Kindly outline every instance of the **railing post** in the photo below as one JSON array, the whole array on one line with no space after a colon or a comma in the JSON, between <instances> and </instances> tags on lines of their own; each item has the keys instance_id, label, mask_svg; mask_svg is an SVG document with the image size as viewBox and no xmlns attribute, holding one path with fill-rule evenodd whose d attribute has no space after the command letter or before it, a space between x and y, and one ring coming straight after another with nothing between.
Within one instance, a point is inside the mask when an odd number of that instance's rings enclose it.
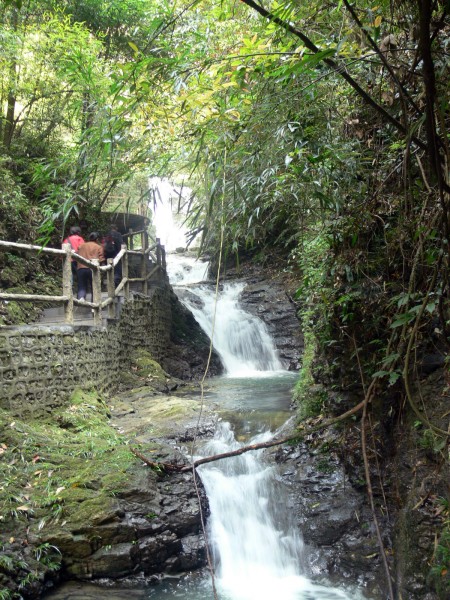
<instances>
[{"instance_id":1,"label":"railing post","mask_svg":"<svg viewBox=\"0 0 450 600\"><path fill-rule=\"evenodd\" d=\"M108 318L114 319L116 315L115 306L115 294L114 271L114 265L113 267L114 259L112 258L108 258L107 261L108 266L111 266L111 269L107 273L107 286L108 298L113 301L108 305Z\"/></svg>"},{"instance_id":2,"label":"railing post","mask_svg":"<svg viewBox=\"0 0 450 600\"><path fill-rule=\"evenodd\" d=\"M148 293L148 282L146 278L147 272L147 265L148 259L146 253L145 255L145 250L143 247L142 251L141 260L141 278L143 279L142 286L142 293L145 295L149 294Z\"/></svg>"},{"instance_id":3,"label":"railing post","mask_svg":"<svg viewBox=\"0 0 450 600\"><path fill-rule=\"evenodd\" d=\"M130 295L130 288L128 279L129 277L129 273L128 254L126 251L122 259L122 276L125 280L124 291L124 295L127 300L129 299ZM122 249L127 249L126 245L122 245Z\"/></svg>"},{"instance_id":4,"label":"railing post","mask_svg":"<svg viewBox=\"0 0 450 600\"><path fill-rule=\"evenodd\" d=\"M133 250L134 248L133 228L129 228L128 232L129 234L129 246L130 250Z\"/></svg>"},{"instance_id":5,"label":"railing post","mask_svg":"<svg viewBox=\"0 0 450 600\"><path fill-rule=\"evenodd\" d=\"M157 263L160 267L161 265L161 251L160 238L156 238L156 253Z\"/></svg>"},{"instance_id":6,"label":"railing post","mask_svg":"<svg viewBox=\"0 0 450 600\"><path fill-rule=\"evenodd\" d=\"M99 259L92 259L92 263L96 266L92 270L92 299L94 304L98 304L93 308L94 312L94 325L101 325L102 321L101 310L101 273L99 269Z\"/></svg>"},{"instance_id":7,"label":"railing post","mask_svg":"<svg viewBox=\"0 0 450 600\"><path fill-rule=\"evenodd\" d=\"M163 270L166 271L166 255L165 246L161 246L161 250L162 266Z\"/></svg>"},{"instance_id":8,"label":"railing post","mask_svg":"<svg viewBox=\"0 0 450 600\"><path fill-rule=\"evenodd\" d=\"M68 297L68 301L65 302L64 306L65 322L69 324L73 324L74 320L73 284L72 263L72 249L70 244L63 244L62 248L66 253L64 258L63 267L63 295Z\"/></svg>"},{"instance_id":9,"label":"railing post","mask_svg":"<svg viewBox=\"0 0 450 600\"><path fill-rule=\"evenodd\" d=\"M149 245L149 235L147 231L145 230L142 234L142 247L145 252L148 249Z\"/></svg>"}]
</instances>

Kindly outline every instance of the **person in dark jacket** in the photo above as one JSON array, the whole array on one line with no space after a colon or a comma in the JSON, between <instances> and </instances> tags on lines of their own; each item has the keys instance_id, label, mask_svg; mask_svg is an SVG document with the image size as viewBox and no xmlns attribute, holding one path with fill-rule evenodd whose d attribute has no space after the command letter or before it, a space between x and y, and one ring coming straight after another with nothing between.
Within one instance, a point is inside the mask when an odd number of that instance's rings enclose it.
<instances>
[{"instance_id":1,"label":"person in dark jacket","mask_svg":"<svg viewBox=\"0 0 450 600\"><path fill-rule=\"evenodd\" d=\"M104 249L105 259L111 258L115 258L120 251L123 243L123 238L116 224L111 224L109 231L104 238L103 247ZM114 283L116 288L122 279L122 265L120 261L114 268Z\"/></svg>"}]
</instances>

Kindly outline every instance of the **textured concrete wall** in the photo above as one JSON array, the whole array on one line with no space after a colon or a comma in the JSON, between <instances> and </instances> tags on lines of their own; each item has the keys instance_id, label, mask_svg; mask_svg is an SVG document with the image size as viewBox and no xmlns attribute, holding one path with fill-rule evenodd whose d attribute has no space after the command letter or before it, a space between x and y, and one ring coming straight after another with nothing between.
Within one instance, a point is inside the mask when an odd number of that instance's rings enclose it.
<instances>
[{"instance_id":1,"label":"textured concrete wall","mask_svg":"<svg viewBox=\"0 0 450 600\"><path fill-rule=\"evenodd\" d=\"M82 326L44 326L0 327L0 407L10 410L15 416L24 417L45 415L66 402L71 392L78 387L85 389L94 388L101 391L113 391L117 385L119 370L127 368L131 351L135 348L146 348L157 361L164 356L170 337L171 314L169 298L169 288L156 288L150 297L136 296L123 305L120 317L117 321L101 328Z\"/></svg>"},{"instance_id":2,"label":"textured concrete wall","mask_svg":"<svg viewBox=\"0 0 450 600\"><path fill-rule=\"evenodd\" d=\"M124 359L129 356L134 349L141 348L149 351L155 360L159 361L165 356L170 340L170 333L172 320L170 296L170 290L169 286L153 289L151 297L136 295L133 301L128 302L122 309L119 324L120 337L123 350Z\"/></svg>"}]
</instances>

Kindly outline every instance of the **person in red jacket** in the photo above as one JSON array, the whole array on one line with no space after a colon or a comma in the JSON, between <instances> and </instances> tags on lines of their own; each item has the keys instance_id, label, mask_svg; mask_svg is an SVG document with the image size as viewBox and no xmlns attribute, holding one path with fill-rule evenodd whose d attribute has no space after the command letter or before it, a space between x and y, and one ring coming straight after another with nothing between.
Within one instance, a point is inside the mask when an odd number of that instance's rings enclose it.
<instances>
[{"instance_id":1,"label":"person in red jacket","mask_svg":"<svg viewBox=\"0 0 450 600\"><path fill-rule=\"evenodd\" d=\"M100 264L105 261L104 251L100 241L100 234L97 232L93 232L89 234L89 241L82 244L78 249L78 254L82 257L89 260L95 259L99 260ZM78 292L77 296L80 301L85 301L86 299L87 292L89 285L92 290L92 270L81 263L77 263L78 287Z\"/></svg>"},{"instance_id":2,"label":"person in red jacket","mask_svg":"<svg viewBox=\"0 0 450 600\"><path fill-rule=\"evenodd\" d=\"M69 232L69 236L62 242L65 244L69 243L73 251L77 253L79 248L85 241L81 234L81 228L78 226L71 226ZM76 260L73 259L71 264L73 279L74 284L77 279L77 265Z\"/></svg>"}]
</instances>

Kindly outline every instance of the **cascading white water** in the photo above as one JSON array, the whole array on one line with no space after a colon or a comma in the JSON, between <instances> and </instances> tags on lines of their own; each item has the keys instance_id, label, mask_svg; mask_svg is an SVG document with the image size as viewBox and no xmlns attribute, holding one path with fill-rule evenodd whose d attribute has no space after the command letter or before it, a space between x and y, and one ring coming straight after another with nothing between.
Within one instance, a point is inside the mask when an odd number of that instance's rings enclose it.
<instances>
[{"instance_id":1,"label":"cascading white water","mask_svg":"<svg viewBox=\"0 0 450 600\"><path fill-rule=\"evenodd\" d=\"M197 284L207 279L209 263L179 254L169 254L167 266L167 270L170 281L173 286L184 286L192 284Z\"/></svg>"},{"instance_id":2,"label":"cascading white water","mask_svg":"<svg viewBox=\"0 0 450 600\"><path fill-rule=\"evenodd\" d=\"M278 358L272 341L263 322L240 308L239 303L239 297L244 287L243 283L225 283L217 299L217 307L214 292L210 286L198 286L189 289L192 294L201 300L202 305L188 297L183 298L183 303L189 308L204 331L211 337L213 319L216 312L213 340L213 345L220 356L228 376L239 377L251 376L258 373L282 370L282 364Z\"/></svg>"},{"instance_id":3,"label":"cascading white water","mask_svg":"<svg viewBox=\"0 0 450 600\"><path fill-rule=\"evenodd\" d=\"M197 321L210 338L214 321L213 346L220 356L228 376L245 377L275 371L279 371L283 369L272 340L264 323L259 319L243 310L239 305L239 297L246 284L241 283L224 283L217 298L213 285L192 285L195 281L195 277L201 277L197 282L205 278L208 265L204 262L173 256L175 264L169 274L172 284L178 288L188 286L188 293L179 294L180 300L193 314Z\"/></svg>"},{"instance_id":4,"label":"cascading white water","mask_svg":"<svg viewBox=\"0 0 450 600\"><path fill-rule=\"evenodd\" d=\"M216 583L221 600L317 600L352 600L363 599L358 591L352 591L351 596L342 590L314 583L303 574L303 543L289 519L289 513L285 509L283 489L276 487L275 469L264 462L262 451L253 452L201 466L199 472L207 493L211 512L208 529L214 559ZM236 441L228 423L220 423L213 440L207 443L203 449L203 455L213 455L237 449L242 445ZM267 432L253 438L249 443L264 442L273 435Z\"/></svg>"},{"instance_id":5,"label":"cascading white water","mask_svg":"<svg viewBox=\"0 0 450 600\"><path fill-rule=\"evenodd\" d=\"M273 470L261 460L260 453L252 452L228 460L219 466L205 466L199 470L208 496L211 511L210 526L210 536L212 540L219 587L226 595L234 600L254 598L272 600L275 596L287 600L297 597L296 593L304 581L297 576L302 554L301 540L294 532L288 533L280 525L276 526L274 516L280 496L275 497ZM228 423L221 423L214 438L204 449L207 454L216 454L239 448L240 444L236 441ZM251 442L265 441L271 437L268 432L255 437Z\"/></svg>"},{"instance_id":6,"label":"cascading white water","mask_svg":"<svg viewBox=\"0 0 450 600\"><path fill-rule=\"evenodd\" d=\"M275 468L265 463L262 452L258 451L203 465L198 469L207 493L211 513L208 522L209 538L214 560L215 577L220 600L355 600L364 598L355 590L349 595L342 590L314 583L305 576L302 540L291 522L282 489L276 485ZM272 341L263 322L244 311L239 305L239 297L244 287L243 283L224 283L216 299L213 285L201 284L207 276L208 263L173 254L168 257L169 277L180 299L191 311L202 328L210 337L215 314L213 345L223 361L228 377L248 377L241 384L258 381L269 373L286 377ZM236 439L229 423L221 422L213 438L201 450L201 455L212 455L236 449L242 445ZM187 583L182 592L183 599L204 600L212 598L212 591L207 583ZM251 444L270 439L273 433L265 432L246 442ZM255 391L259 388L250 383L250 389ZM180 595L175 591L173 597Z\"/></svg>"}]
</instances>

